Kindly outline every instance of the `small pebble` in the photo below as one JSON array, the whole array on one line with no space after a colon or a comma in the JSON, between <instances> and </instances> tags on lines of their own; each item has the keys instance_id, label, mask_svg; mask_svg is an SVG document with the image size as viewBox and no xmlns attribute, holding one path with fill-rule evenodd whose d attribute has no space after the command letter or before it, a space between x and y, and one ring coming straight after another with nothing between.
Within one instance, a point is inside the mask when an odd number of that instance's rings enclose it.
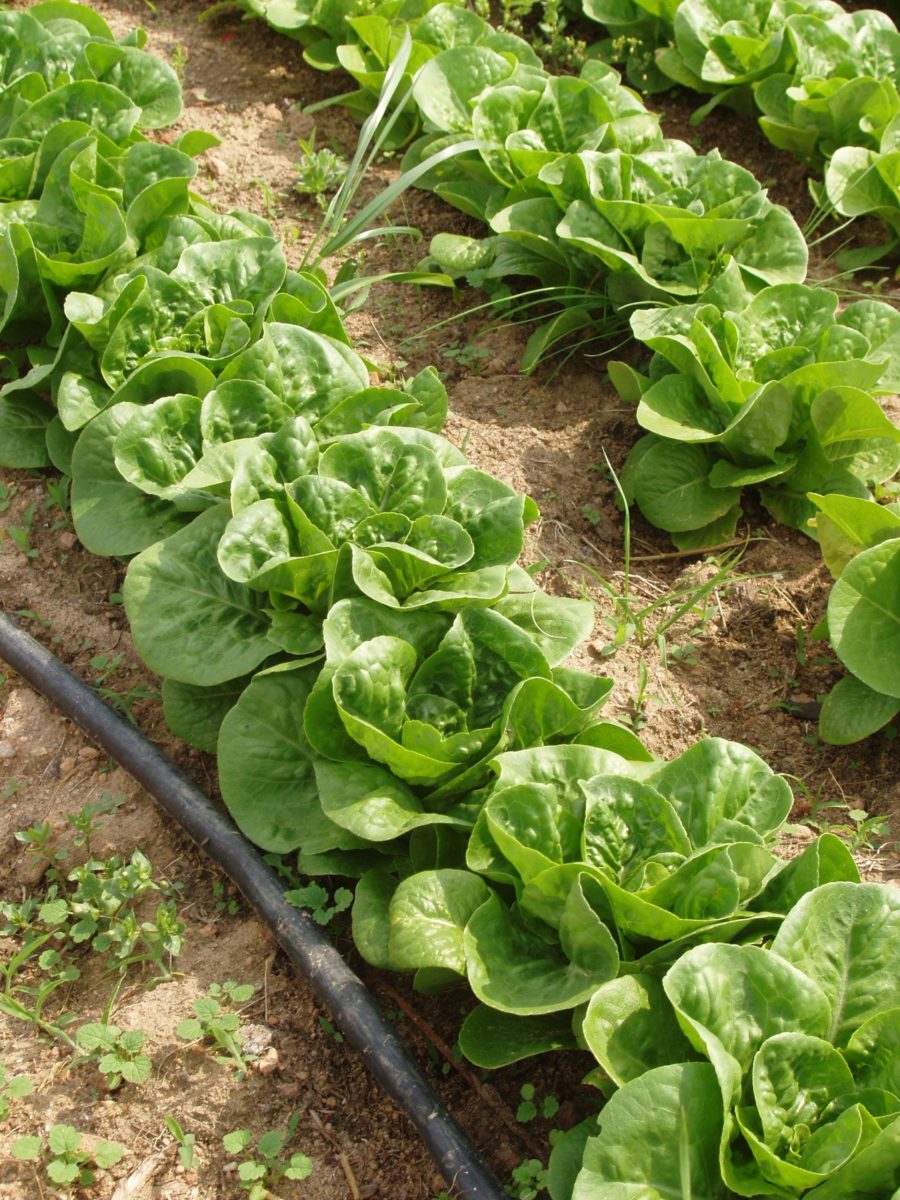
<instances>
[{"instance_id":1,"label":"small pebble","mask_svg":"<svg viewBox=\"0 0 900 1200\"><path fill-rule=\"evenodd\" d=\"M100 756L100 752L95 747L89 746L84 746L78 750L78 757L82 759L94 759Z\"/></svg>"},{"instance_id":2,"label":"small pebble","mask_svg":"<svg viewBox=\"0 0 900 1200\"><path fill-rule=\"evenodd\" d=\"M273 1038L272 1030L261 1024L249 1024L244 1026L242 1030L243 1048L246 1053L251 1055L260 1056L272 1046Z\"/></svg>"},{"instance_id":3,"label":"small pebble","mask_svg":"<svg viewBox=\"0 0 900 1200\"><path fill-rule=\"evenodd\" d=\"M74 548L77 543L77 537L72 531L61 531L58 536L58 545L63 551L68 551Z\"/></svg>"},{"instance_id":4,"label":"small pebble","mask_svg":"<svg viewBox=\"0 0 900 1200\"><path fill-rule=\"evenodd\" d=\"M76 761L74 757L70 756L67 756L60 759L59 766L59 775L61 779L66 777L75 769Z\"/></svg>"},{"instance_id":5,"label":"small pebble","mask_svg":"<svg viewBox=\"0 0 900 1200\"><path fill-rule=\"evenodd\" d=\"M269 1076L279 1068L279 1057L277 1049L271 1045L259 1058L255 1064L256 1069L261 1076Z\"/></svg>"},{"instance_id":6,"label":"small pebble","mask_svg":"<svg viewBox=\"0 0 900 1200\"><path fill-rule=\"evenodd\" d=\"M8 741L0 741L0 759L10 759L15 757L17 751L13 745Z\"/></svg>"}]
</instances>

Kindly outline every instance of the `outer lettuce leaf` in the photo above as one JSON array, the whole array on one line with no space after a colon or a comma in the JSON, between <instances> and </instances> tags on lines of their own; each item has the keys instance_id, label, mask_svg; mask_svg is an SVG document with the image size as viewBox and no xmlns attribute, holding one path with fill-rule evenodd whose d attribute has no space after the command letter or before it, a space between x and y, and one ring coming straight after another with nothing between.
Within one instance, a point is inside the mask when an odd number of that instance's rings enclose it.
<instances>
[{"instance_id":1,"label":"outer lettuce leaf","mask_svg":"<svg viewBox=\"0 0 900 1200\"><path fill-rule=\"evenodd\" d=\"M661 1200L665 1197L687 1195L722 1200L728 1195L720 1178L716 1153L722 1124L722 1110L712 1069L705 1063L685 1063L657 1067L624 1086L611 1098L601 1114L599 1135L586 1143L583 1166L575 1182L572 1200Z\"/></svg>"}]
</instances>

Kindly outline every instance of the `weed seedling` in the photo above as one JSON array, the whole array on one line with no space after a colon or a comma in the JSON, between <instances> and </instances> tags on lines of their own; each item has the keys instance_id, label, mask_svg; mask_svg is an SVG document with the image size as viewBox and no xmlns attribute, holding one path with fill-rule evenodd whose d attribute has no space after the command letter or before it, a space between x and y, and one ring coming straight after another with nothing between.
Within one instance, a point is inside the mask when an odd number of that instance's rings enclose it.
<instances>
[{"instance_id":1,"label":"weed seedling","mask_svg":"<svg viewBox=\"0 0 900 1200\"><path fill-rule=\"evenodd\" d=\"M267 217L270 221L274 221L280 217L282 209L278 196L269 184L263 179L259 177L254 177L251 182L259 188L261 194Z\"/></svg>"},{"instance_id":2,"label":"weed seedling","mask_svg":"<svg viewBox=\"0 0 900 1200\"><path fill-rule=\"evenodd\" d=\"M441 349L442 357L455 362L472 374L479 375L482 363L491 356L491 352L489 348L471 343L462 343L458 339Z\"/></svg>"},{"instance_id":3,"label":"weed seedling","mask_svg":"<svg viewBox=\"0 0 900 1200\"><path fill-rule=\"evenodd\" d=\"M89 1151L81 1146L82 1135L72 1127L64 1124L57 1124L51 1129L46 1142L39 1136L21 1137L13 1141L10 1147L10 1154L16 1159L35 1162L41 1161L45 1164L47 1176L52 1183L66 1187L89 1188L97 1181L94 1168L105 1170L119 1162L125 1154L125 1148L119 1142L97 1141Z\"/></svg>"},{"instance_id":4,"label":"weed seedling","mask_svg":"<svg viewBox=\"0 0 900 1200\"><path fill-rule=\"evenodd\" d=\"M309 911L317 924L324 926L330 923L334 916L348 909L353 900L353 893L344 887L336 889L333 896L333 902L329 904L329 893L324 887L314 882L303 887L284 892L284 899L292 906Z\"/></svg>"},{"instance_id":5,"label":"weed seedling","mask_svg":"<svg viewBox=\"0 0 900 1200\"><path fill-rule=\"evenodd\" d=\"M313 196L320 207L324 210L327 206L326 197L337 190L346 178L349 166L346 160L329 148L315 149L315 131L308 140L299 140L301 155L300 159L293 167L299 173L293 189L301 194Z\"/></svg>"},{"instance_id":6,"label":"weed seedling","mask_svg":"<svg viewBox=\"0 0 900 1200\"><path fill-rule=\"evenodd\" d=\"M192 1043L210 1042L214 1061L232 1065L237 1069L239 1079L243 1077L249 1067L242 1051L242 1039L239 1031L240 1014L236 1006L245 1004L251 999L255 990L253 985L227 981L221 985L214 983L209 987L205 996L195 999L193 1005L195 1016L181 1021L176 1030L178 1036Z\"/></svg>"},{"instance_id":7,"label":"weed seedling","mask_svg":"<svg viewBox=\"0 0 900 1200\"><path fill-rule=\"evenodd\" d=\"M521 1085L520 1092L521 1101L516 1109L516 1119L521 1123L526 1123L536 1118L539 1110L544 1119L551 1119L559 1109L559 1103L555 1096L545 1095L540 1103L540 1111L536 1099L536 1088L531 1082Z\"/></svg>"},{"instance_id":8,"label":"weed seedling","mask_svg":"<svg viewBox=\"0 0 900 1200\"><path fill-rule=\"evenodd\" d=\"M648 692L648 672L645 660L641 658L638 665L638 690L635 696L629 701L627 714L622 715L621 720L636 733L645 728L648 722L646 712L648 704L652 701L660 701L662 697Z\"/></svg>"},{"instance_id":9,"label":"weed seedling","mask_svg":"<svg viewBox=\"0 0 900 1200\"><path fill-rule=\"evenodd\" d=\"M318 1023L325 1033L329 1035L336 1043L340 1044L344 1042L344 1036L333 1024L330 1020L321 1014L318 1018Z\"/></svg>"},{"instance_id":10,"label":"weed seedling","mask_svg":"<svg viewBox=\"0 0 900 1200\"><path fill-rule=\"evenodd\" d=\"M81 973L72 956L79 947L89 945L94 952L106 956L108 969L118 973L120 985L129 966L148 962L157 968L154 979L171 977L171 961L180 951L184 924L179 920L171 884L154 880L150 861L137 849L127 861L116 855L105 861L92 858L66 872L67 850L57 845L56 832L49 822L39 822L15 834L17 840L45 864L44 877L48 886L43 898L28 897L20 902L0 902L0 935L15 941L15 951L0 962L0 1012L31 1023L77 1052L80 1048L65 1030L75 1016L66 1012L49 1021L43 1014L47 1003L58 989L78 979ZM66 817L74 830L74 842L90 854L91 840L98 827L96 816L122 802L107 795L100 801ZM163 895L152 920L140 920L136 910L139 901L155 892Z\"/></svg>"},{"instance_id":11,"label":"weed seedling","mask_svg":"<svg viewBox=\"0 0 900 1200\"><path fill-rule=\"evenodd\" d=\"M8 534L19 550L29 558L38 558L39 551L31 545L31 534L36 506L36 502L32 502L24 511L21 525L9 525L5 527Z\"/></svg>"},{"instance_id":12,"label":"weed seedling","mask_svg":"<svg viewBox=\"0 0 900 1200\"><path fill-rule=\"evenodd\" d=\"M69 514L69 497L71 480L66 474L58 478L47 478L46 483L48 495L44 503L45 510L49 510L55 507L59 510L61 517L54 526L54 530L65 529L71 529L72 525Z\"/></svg>"},{"instance_id":13,"label":"weed seedling","mask_svg":"<svg viewBox=\"0 0 900 1200\"><path fill-rule=\"evenodd\" d=\"M53 622L49 619L43 617L34 610L24 608L15 611L15 615L25 618L34 622L44 629L48 629L52 628Z\"/></svg>"},{"instance_id":14,"label":"weed seedling","mask_svg":"<svg viewBox=\"0 0 900 1200\"><path fill-rule=\"evenodd\" d=\"M511 1171L511 1183L506 1187L507 1194L515 1200L535 1200L547 1187L547 1171L538 1159L533 1158L525 1160Z\"/></svg>"},{"instance_id":15,"label":"weed seedling","mask_svg":"<svg viewBox=\"0 0 900 1200\"><path fill-rule=\"evenodd\" d=\"M17 493L18 489L14 484L10 485L0 482L0 512L7 511L14 497Z\"/></svg>"},{"instance_id":16,"label":"weed seedling","mask_svg":"<svg viewBox=\"0 0 900 1200\"><path fill-rule=\"evenodd\" d=\"M0 1011L11 1017L31 1023L44 1032L74 1048L74 1043L63 1027L74 1019L73 1014L62 1014L53 1021L46 1020L43 1014L46 1004L58 989L78 979L80 975L78 967L49 944L52 940L65 944L68 907L66 901L56 896L54 885L43 903L30 897L18 904L7 902L0 904L0 936L8 937L20 943L14 951L0 962L0 979L4 988L0 994ZM26 968L30 968L30 982L26 984L19 978Z\"/></svg>"},{"instance_id":17,"label":"weed seedling","mask_svg":"<svg viewBox=\"0 0 900 1200\"><path fill-rule=\"evenodd\" d=\"M623 514L624 569L621 573L621 585L608 580L585 563L578 564L601 588L613 603L613 612L602 620L610 631L610 638L599 651L603 657L610 657L634 639L642 653L655 643L664 667L677 663L695 665L697 648L692 640L702 634L711 615L710 606L718 590L730 588L750 576L736 575L735 569L743 553L743 546L717 562L715 572L709 579L690 582L667 591L656 588L657 594L651 599L641 595L635 587L636 577L632 570L630 509L622 485L607 461ZM673 627L685 620L690 620L689 642L670 646L667 639Z\"/></svg>"},{"instance_id":18,"label":"weed seedling","mask_svg":"<svg viewBox=\"0 0 900 1200\"><path fill-rule=\"evenodd\" d=\"M124 714L129 720L134 721L132 707L136 701L148 699L158 700L160 696L159 690L142 687L119 689L107 685L107 680L118 673L125 671L133 671L137 669L135 664L122 665L123 654L119 654L113 657L102 654L94 656L90 661L90 665L97 673L91 685L99 696Z\"/></svg>"},{"instance_id":19,"label":"weed seedling","mask_svg":"<svg viewBox=\"0 0 900 1200\"><path fill-rule=\"evenodd\" d=\"M104 814L115 810L124 803L126 797L119 795L114 797L108 792L102 794L100 802L86 804L77 814L66 814L66 820L75 832L73 840L76 846L84 849L87 856L91 858L91 844L93 836L103 828L103 823L99 823L96 818Z\"/></svg>"},{"instance_id":20,"label":"weed seedling","mask_svg":"<svg viewBox=\"0 0 900 1200\"><path fill-rule=\"evenodd\" d=\"M811 828L816 834L829 833L838 836L847 842L851 853L870 852L878 848L878 844L883 842L890 836L890 825L884 817L877 815L870 815L862 808L848 808L846 804L840 801L826 801L811 806L810 815L804 820L804 824ZM820 815L829 810L833 811L850 821L850 826L842 820L832 821L829 817Z\"/></svg>"},{"instance_id":21,"label":"weed seedling","mask_svg":"<svg viewBox=\"0 0 900 1200\"><path fill-rule=\"evenodd\" d=\"M181 84L184 84L185 69L188 61L189 56L187 48L184 44L179 42L175 46L170 52L169 57L172 68Z\"/></svg>"},{"instance_id":22,"label":"weed seedling","mask_svg":"<svg viewBox=\"0 0 900 1200\"><path fill-rule=\"evenodd\" d=\"M137 963L149 963L157 969L156 979L171 978L171 960L180 953L184 924L178 919L175 901L169 897L172 885L155 882L150 862L141 851L135 850L129 860L123 860L117 855L105 861L92 860L71 870L66 879L75 886L69 897L71 912L76 919L68 934L74 943L88 942L96 952L108 955L113 966L122 971ZM153 892L162 892L167 898L157 907L153 920L140 921L135 908L137 900Z\"/></svg>"},{"instance_id":23,"label":"weed seedling","mask_svg":"<svg viewBox=\"0 0 900 1200\"><path fill-rule=\"evenodd\" d=\"M298 1119L293 1113L289 1121L287 1135L277 1131L267 1131L258 1138L252 1151L254 1136L250 1129L235 1129L223 1137L223 1146L227 1154L238 1161L237 1175L241 1185L248 1193L248 1200L274 1200L273 1186L281 1180L299 1181L307 1178L312 1173L313 1163L306 1155L300 1152L292 1153L289 1158L283 1158L284 1150L295 1135Z\"/></svg>"},{"instance_id":24,"label":"weed seedling","mask_svg":"<svg viewBox=\"0 0 900 1200\"><path fill-rule=\"evenodd\" d=\"M164 1113L164 1121L168 1130L175 1139L178 1146L178 1158L186 1170L192 1170L195 1165L195 1153L196 1135L192 1133L186 1133L173 1116Z\"/></svg>"},{"instance_id":25,"label":"weed seedling","mask_svg":"<svg viewBox=\"0 0 900 1200\"><path fill-rule=\"evenodd\" d=\"M145 1036L144 1032L139 1030L123 1030L112 1024L90 1023L81 1026L76 1032L75 1041L82 1055L77 1061L96 1061L98 1070L105 1076L108 1090L113 1092L124 1082L140 1085L148 1080L152 1066L150 1058L142 1052Z\"/></svg>"},{"instance_id":26,"label":"weed seedling","mask_svg":"<svg viewBox=\"0 0 900 1200\"><path fill-rule=\"evenodd\" d=\"M217 914L232 916L238 915L241 911L241 903L239 898L228 889L224 883L217 881L213 886L213 896L215 897L214 910Z\"/></svg>"},{"instance_id":27,"label":"weed seedling","mask_svg":"<svg viewBox=\"0 0 900 1200\"><path fill-rule=\"evenodd\" d=\"M5 1120L9 1113L10 1101L18 1099L30 1094L33 1090L33 1084L30 1078L23 1075L8 1077L5 1063L0 1059L0 1121Z\"/></svg>"}]
</instances>

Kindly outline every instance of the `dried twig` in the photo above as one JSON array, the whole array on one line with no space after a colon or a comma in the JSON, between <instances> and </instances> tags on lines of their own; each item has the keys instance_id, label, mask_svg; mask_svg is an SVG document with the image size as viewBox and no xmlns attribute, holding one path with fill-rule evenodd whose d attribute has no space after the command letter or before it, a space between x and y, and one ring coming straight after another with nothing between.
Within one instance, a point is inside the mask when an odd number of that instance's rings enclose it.
<instances>
[{"instance_id":1,"label":"dried twig","mask_svg":"<svg viewBox=\"0 0 900 1200\"><path fill-rule=\"evenodd\" d=\"M151 1155L143 1160L139 1165L129 1176L118 1183L112 1195L111 1200L139 1200L147 1187L162 1168L170 1152L170 1148L166 1148Z\"/></svg>"},{"instance_id":2,"label":"dried twig","mask_svg":"<svg viewBox=\"0 0 900 1200\"><path fill-rule=\"evenodd\" d=\"M361 1200L361 1195L358 1184L351 1165L346 1154L342 1152L338 1156L338 1162L341 1167L350 1189L352 1200Z\"/></svg>"},{"instance_id":3,"label":"dried twig","mask_svg":"<svg viewBox=\"0 0 900 1200\"><path fill-rule=\"evenodd\" d=\"M765 541L770 539L759 537L737 539L713 545L686 550L666 552L642 555L632 554L630 560L647 562L677 559L722 551L723 550L747 545L751 542Z\"/></svg>"}]
</instances>

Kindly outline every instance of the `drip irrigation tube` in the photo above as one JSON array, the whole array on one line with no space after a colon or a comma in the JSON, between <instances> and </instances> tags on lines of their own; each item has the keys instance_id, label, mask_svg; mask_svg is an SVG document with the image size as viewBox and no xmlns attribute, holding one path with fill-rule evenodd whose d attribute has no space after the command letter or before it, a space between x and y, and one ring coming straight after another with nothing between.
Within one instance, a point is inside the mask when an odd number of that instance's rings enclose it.
<instances>
[{"instance_id":1,"label":"drip irrigation tube","mask_svg":"<svg viewBox=\"0 0 900 1200\"><path fill-rule=\"evenodd\" d=\"M504 1192L477 1150L443 1107L409 1051L383 1015L371 993L307 914L286 904L277 875L213 802L187 779L163 753L7 616L0 612L0 656L121 765L226 873L269 927L277 941L310 986L385 1092L409 1115L449 1186L464 1200L506 1200Z\"/></svg>"}]
</instances>

